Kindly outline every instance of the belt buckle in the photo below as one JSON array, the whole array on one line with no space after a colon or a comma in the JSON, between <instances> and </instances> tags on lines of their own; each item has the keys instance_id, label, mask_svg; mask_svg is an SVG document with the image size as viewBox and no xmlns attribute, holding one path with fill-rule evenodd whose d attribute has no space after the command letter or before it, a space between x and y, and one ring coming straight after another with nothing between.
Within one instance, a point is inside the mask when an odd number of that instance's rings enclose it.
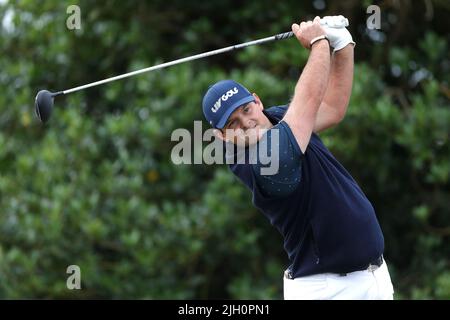
<instances>
[{"instance_id":1,"label":"belt buckle","mask_svg":"<svg viewBox=\"0 0 450 320\"><path fill-rule=\"evenodd\" d=\"M376 261L374 265L374 263L370 263L367 269L369 272L373 272L379 268L383 263L383 258L381 255Z\"/></svg>"},{"instance_id":2,"label":"belt buckle","mask_svg":"<svg viewBox=\"0 0 450 320\"><path fill-rule=\"evenodd\" d=\"M285 276L285 278L292 280L293 278L291 271L288 269L286 269L284 274Z\"/></svg>"},{"instance_id":3,"label":"belt buckle","mask_svg":"<svg viewBox=\"0 0 450 320\"><path fill-rule=\"evenodd\" d=\"M379 268L380 267L376 265L370 264L368 268L366 269L370 272L373 272Z\"/></svg>"}]
</instances>

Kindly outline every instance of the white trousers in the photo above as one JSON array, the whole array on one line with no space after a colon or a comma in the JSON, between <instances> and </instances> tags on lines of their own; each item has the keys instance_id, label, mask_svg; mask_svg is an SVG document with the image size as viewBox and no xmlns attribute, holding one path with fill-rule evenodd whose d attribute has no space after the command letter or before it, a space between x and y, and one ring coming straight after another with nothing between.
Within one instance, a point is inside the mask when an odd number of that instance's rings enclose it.
<instances>
[{"instance_id":1,"label":"white trousers","mask_svg":"<svg viewBox=\"0 0 450 320\"><path fill-rule=\"evenodd\" d=\"M366 270L349 273L344 277L338 274L330 273L319 274L292 279L283 277L284 285L284 299L287 300L378 300L393 300L393 287L386 262L384 260L382 265L373 271Z\"/></svg>"}]
</instances>

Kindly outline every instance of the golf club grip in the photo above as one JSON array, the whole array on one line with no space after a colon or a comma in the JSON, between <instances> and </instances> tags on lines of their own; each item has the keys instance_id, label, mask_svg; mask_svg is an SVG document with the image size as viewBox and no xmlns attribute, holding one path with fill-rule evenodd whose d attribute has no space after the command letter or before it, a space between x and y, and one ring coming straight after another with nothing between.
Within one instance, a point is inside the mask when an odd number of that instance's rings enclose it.
<instances>
[{"instance_id":1,"label":"golf club grip","mask_svg":"<svg viewBox=\"0 0 450 320\"><path fill-rule=\"evenodd\" d=\"M334 25L327 24L325 20L323 19L319 19L321 20L320 23L322 25L326 25L331 28L344 28L348 26L349 24L348 19L343 17L342 16L343 19L341 21L337 22L336 21ZM289 32L281 33L274 36L275 40L281 40L289 38L293 36L294 35L292 31Z\"/></svg>"},{"instance_id":2,"label":"golf club grip","mask_svg":"<svg viewBox=\"0 0 450 320\"><path fill-rule=\"evenodd\" d=\"M275 40L281 40L289 38L293 36L294 35L292 31L288 32L287 32L275 35Z\"/></svg>"}]
</instances>

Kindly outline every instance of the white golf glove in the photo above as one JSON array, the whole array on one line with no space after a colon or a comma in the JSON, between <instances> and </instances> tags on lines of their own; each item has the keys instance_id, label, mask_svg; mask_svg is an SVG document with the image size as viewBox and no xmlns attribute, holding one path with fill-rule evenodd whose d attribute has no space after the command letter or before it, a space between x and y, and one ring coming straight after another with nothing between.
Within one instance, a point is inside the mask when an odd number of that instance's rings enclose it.
<instances>
[{"instance_id":1,"label":"white golf glove","mask_svg":"<svg viewBox=\"0 0 450 320\"><path fill-rule=\"evenodd\" d=\"M322 27L325 31L331 47L333 48L335 52L342 49L350 43L354 45L355 44L350 33L346 28L349 24L348 19L340 15L338 16L326 16L321 19L320 23Z\"/></svg>"},{"instance_id":2,"label":"white golf glove","mask_svg":"<svg viewBox=\"0 0 450 320\"><path fill-rule=\"evenodd\" d=\"M343 28L348 26L349 24L348 19L341 15L337 16L326 16L320 19L320 23L323 27L325 25L331 28Z\"/></svg>"}]
</instances>

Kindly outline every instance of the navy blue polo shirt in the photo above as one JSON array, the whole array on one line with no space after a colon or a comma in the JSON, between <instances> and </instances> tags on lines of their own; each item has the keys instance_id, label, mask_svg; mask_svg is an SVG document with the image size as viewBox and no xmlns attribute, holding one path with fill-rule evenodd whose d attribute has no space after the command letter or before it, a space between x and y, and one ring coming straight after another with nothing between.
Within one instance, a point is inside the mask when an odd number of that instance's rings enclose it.
<instances>
[{"instance_id":1,"label":"navy blue polo shirt","mask_svg":"<svg viewBox=\"0 0 450 320\"><path fill-rule=\"evenodd\" d=\"M288 124L282 120L288 106L276 106L263 111L274 126L267 131L256 147L267 144L268 148L267 156L279 159L276 174L261 174L261 169L274 165L261 160L258 152L253 153L251 148L245 148L246 161L236 161L228 167L252 192L254 205L261 210L273 226L277 228L284 240L284 248L287 253L290 263L289 267L293 276L298 277L321 273L342 273L365 269L369 263L379 257L384 252L384 238L373 207L356 182L324 145L318 136L313 133L305 153L302 152ZM256 161L250 161L249 153L256 155Z\"/></svg>"}]
</instances>

